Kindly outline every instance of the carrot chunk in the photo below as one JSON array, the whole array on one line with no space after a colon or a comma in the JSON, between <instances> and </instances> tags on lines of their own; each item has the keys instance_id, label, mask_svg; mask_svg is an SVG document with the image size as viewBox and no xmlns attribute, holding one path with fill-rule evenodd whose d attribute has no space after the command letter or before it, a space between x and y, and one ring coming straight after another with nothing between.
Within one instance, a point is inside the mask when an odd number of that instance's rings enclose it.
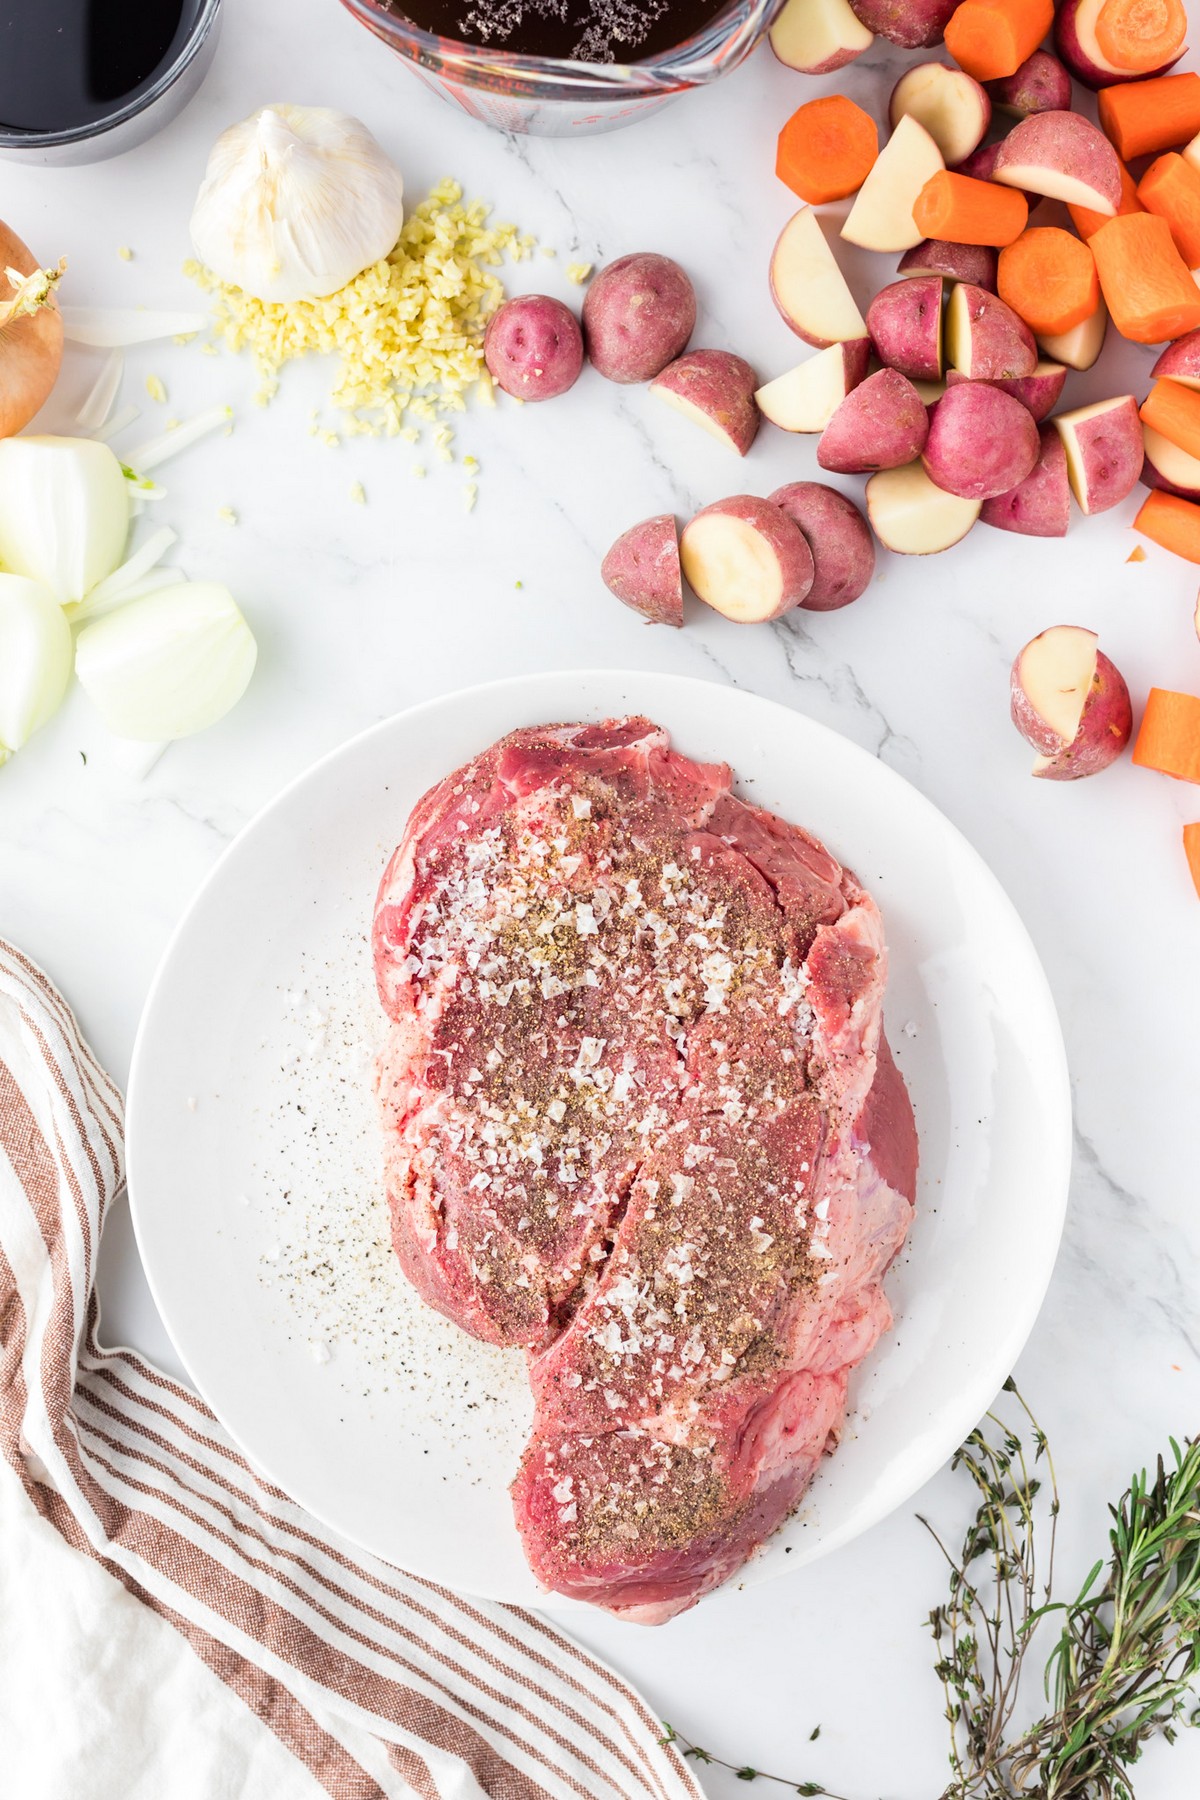
<instances>
[{"instance_id":1,"label":"carrot chunk","mask_svg":"<svg viewBox=\"0 0 1200 1800\"><path fill-rule=\"evenodd\" d=\"M1105 59L1122 71L1148 73L1175 60L1184 48L1187 31L1187 14L1180 0L1105 0L1095 22L1096 43Z\"/></svg>"},{"instance_id":2,"label":"carrot chunk","mask_svg":"<svg viewBox=\"0 0 1200 1800\"><path fill-rule=\"evenodd\" d=\"M1071 330L1091 317L1102 303L1094 259L1088 246L1068 232L1057 227L1031 228L1000 252L998 268L998 294L1038 336L1055 336Z\"/></svg>"},{"instance_id":3,"label":"carrot chunk","mask_svg":"<svg viewBox=\"0 0 1200 1800\"><path fill-rule=\"evenodd\" d=\"M1200 456L1200 392L1168 378L1159 378L1141 407L1139 415L1144 425L1157 432L1169 442L1192 456Z\"/></svg>"},{"instance_id":4,"label":"carrot chunk","mask_svg":"<svg viewBox=\"0 0 1200 1800\"><path fill-rule=\"evenodd\" d=\"M1014 242L1024 230L1028 216L1028 204L1019 190L949 171L939 171L925 183L913 208L913 222L926 238L980 246L1001 247Z\"/></svg>"},{"instance_id":5,"label":"carrot chunk","mask_svg":"<svg viewBox=\"0 0 1200 1800\"><path fill-rule=\"evenodd\" d=\"M1119 333L1137 343L1157 343L1172 339L1200 326L1200 290L1179 254L1166 221L1145 211L1108 219L1089 240L1106 304Z\"/></svg>"},{"instance_id":6,"label":"carrot chunk","mask_svg":"<svg viewBox=\"0 0 1200 1800\"><path fill-rule=\"evenodd\" d=\"M1200 822L1184 824L1182 836L1185 854L1190 872L1198 895L1200 895Z\"/></svg>"},{"instance_id":7,"label":"carrot chunk","mask_svg":"<svg viewBox=\"0 0 1200 1800\"><path fill-rule=\"evenodd\" d=\"M776 173L783 182L810 205L848 197L859 189L878 157L878 135L875 121L845 95L835 94L815 99L801 106L784 125L778 139Z\"/></svg>"},{"instance_id":8,"label":"carrot chunk","mask_svg":"<svg viewBox=\"0 0 1200 1800\"><path fill-rule=\"evenodd\" d=\"M1200 783L1200 697L1164 689L1151 688L1133 751L1133 762L1180 779Z\"/></svg>"},{"instance_id":9,"label":"carrot chunk","mask_svg":"<svg viewBox=\"0 0 1200 1800\"><path fill-rule=\"evenodd\" d=\"M1085 241L1089 241L1094 235L1113 215L1098 213L1074 204L1068 204L1068 211L1076 230ZM1121 182L1121 195L1117 210L1117 217L1146 210L1138 196L1137 187L1124 164L1119 162Z\"/></svg>"},{"instance_id":10,"label":"carrot chunk","mask_svg":"<svg viewBox=\"0 0 1200 1800\"><path fill-rule=\"evenodd\" d=\"M1011 76L1042 42L1054 22L1053 0L961 0L945 28L945 46L960 67L980 82Z\"/></svg>"},{"instance_id":11,"label":"carrot chunk","mask_svg":"<svg viewBox=\"0 0 1200 1800\"><path fill-rule=\"evenodd\" d=\"M1143 503L1134 521L1134 528L1162 547L1188 561L1200 564L1200 506L1164 491L1153 490Z\"/></svg>"},{"instance_id":12,"label":"carrot chunk","mask_svg":"<svg viewBox=\"0 0 1200 1800\"><path fill-rule=\"evenodd\" d=\"M1190 72L1102 88L1097 95L1100 125L1124 161L1184 145L1200 131L1200 74Z\"/></svg>"},{"instance_id":13,"label":"carrot chunk","mask_svg":"<svg viewBox=\"0 0 1200 1800\"><path fill-rule=\"evenodd\" d=\"M1145 172L1137 188L1138 197L1146 210L1165 219L1182 258L1191 270L1200 265L1200 174L1179 153L1169 152L1158 157Z\"/></svg>"}]
</instances>

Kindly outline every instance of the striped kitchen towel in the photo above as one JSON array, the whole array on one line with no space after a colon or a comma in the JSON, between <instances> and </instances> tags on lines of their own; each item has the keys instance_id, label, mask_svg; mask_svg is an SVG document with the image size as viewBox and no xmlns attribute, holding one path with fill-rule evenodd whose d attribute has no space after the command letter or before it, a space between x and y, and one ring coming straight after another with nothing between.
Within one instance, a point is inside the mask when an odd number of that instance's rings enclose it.
<instances>
[{"instance_id":1,"label":"striped kitchen towel","mask_svg":"<svg viewBox=\"0 0 1200 1800\"><path fill-rule=\"evenodd\" d=\"M100 1230L122 1180L122 1097L83 1041L70 1010L43 973L0 940L0 1673L7 1782L27 1800L34 1796L271 1796L420 1796L422 1800L700 1800L700 1790L642 1698L603 1664L530 1611L472 1602L349 1548L253 1471L201 1400L130 1351L101 1347L93 1286Z\"/></svg>"}]
</instances>

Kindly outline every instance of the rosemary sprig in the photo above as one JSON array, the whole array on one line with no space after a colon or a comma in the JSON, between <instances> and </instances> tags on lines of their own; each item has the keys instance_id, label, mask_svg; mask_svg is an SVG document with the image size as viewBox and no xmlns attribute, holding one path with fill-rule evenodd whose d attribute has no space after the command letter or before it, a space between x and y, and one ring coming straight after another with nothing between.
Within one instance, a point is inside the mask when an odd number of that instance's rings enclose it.
<instances>
[{"instance_id":1,"label":"rosemary sprig","mask_svg":"<svg viewBox=\"0 0 1200 1800\"><path fill-rule=\"evenodd\" d=\"M923 1518L949 1564L949 1597L929 1614L950 1737L950 1780L941 1800L1135 1800L1131 1771L1152 1738L1173 1742L1181 1725L1200 1724L1194 1693L1200 1681L1200 1442L1170 1440L1170 1456L1159 1458L1153 1479L1138 1473L1111 1512L1108 1556L1098 1560L1072 1602L1052 1598L1060 1494L1046 1436L1011 1380L1001 1401L959 1449L951 1467L967 1473L979 1503L956 1556ZM1055 1623L1059 1631L1045 1665L1044 1689L1050 1709L1022 1730L1014 1722L1023 1673L1036 1637ZM717 1764L744 1781L765 1780L798 1795L844 1800L814 1782L773 1775L714 1756L666 1726L664 1739L698 1762Z\"/></svg>"}]
</instances>

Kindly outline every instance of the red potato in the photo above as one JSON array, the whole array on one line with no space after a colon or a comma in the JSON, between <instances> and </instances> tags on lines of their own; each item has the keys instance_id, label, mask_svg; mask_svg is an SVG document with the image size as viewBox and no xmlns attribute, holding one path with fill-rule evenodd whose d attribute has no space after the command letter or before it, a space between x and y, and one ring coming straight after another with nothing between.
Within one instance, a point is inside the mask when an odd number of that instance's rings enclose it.
<instances>
[{"instance_id":1,"label":"red potato","mask_svg":"<svg viewBox=\"0 0 1200 1800\"><path fill-rule=\"evenodd\" d=\"M823 432L840 403L866 376L870 362L871 341L865 338L830 346L757 390L755 400L764 417L782 429L794 432Z\"/></svg>"},{"instance_id":2,"label":"red potato","mask_svg":"<svg viewBox=\"0 0 1200 1800\"><path fill-rule=\"evenodd\" d=\"M1150 427L1143 426L1144 460L1140 479L1145 486L1167 492L1192 501L1200 500L1200 460L1172 443Z\"/></svg>"},{"instance_id":3,"label":"red potato","mask_svg":"<svg viewBox=\"0 0 1200 1800\"><path fill-rule=\"evenodd\" d=\"M978 519L982 503L954 496L937 487L930 479L920 461L872 475L866 486L868 516L879 542L897 554L922 555L937 553L953 547L968 533Z\"/></svg>"},{"instance_id":4,"label":"red potato","mask_svg":"<svg viewBox=\"0 0 1200 1800\"><path fill-rule=\"evenodd\" d=\"M1077 779L1100 772L1118 758L1132 735L1132 711L1127 684L1110 660L1099 651L1097 633L1076 626L1056 626L1044 631L1024 646L1014 663L1011 675L1011 714L1015 727L1038 754L1032 771L1035 776L1057 780Z\"/></svg>"},{"instance_id":5,"label":"red potato","mask_svg":"<svg viewBox=\"0 0 1200 1800\"><path fill-rule=\"evenodd\" d=\"M1039 361L1034 337L1020 317L996 296L972 284L961 283L952 290L945 318L945 353L948 364L972 381L1000 381L1032 375Z\"/></svg>"},{"instance_id":6,"label":"red potato","mask_svg":"<svg viewBox=\"0 0 1200 1800\"><path fill-rule=\"evenodd\" d=\"M817 348L868 337L866 325L812 208L806 207L792 217L781 233L773 251L770 266L770 290L773 301L784 320L797 335Z\"/></svg>"},{"instance_id":7,"label":"red potato","mask_svg":"<svg viewBox=\"0 0 1200 1800\"><path fill-rule=\"evenodd\" d=\"M950 280L976 286L994 294L997 290L998 251L991 247L967 245L941 240L929 239L906 251L899 261L898 270L900 277L930 273L943 275Z\"/></svg>"},{"instance_id":8,"label":"red potato","mask_svg":"<svg viewBox=\"0 0 1200 1800\"><path fill-rule=\"evenodd\" d=\"M583 304L583 328L588 356L600 375L622 384L645 382L656 376L685 349L696 323L696 298L692 283L682 268L670 258L650 252L628 254L600 270L590 284Z\"/></svg>"},{"instance_id":9,"label":"red potato","mask_svg":"<svg viewBox=\"0 0 1200 1800\"><path fill-rule=\"evenodd\" d=\"M915 65L904 73L893 88L889 105L889 121L893 130L904 116L914 117L932 136L947 166L954 165L973 152L982 141L991 120L992 103L983 87L963 70L932 62Z\"/></svg>"},{"instance_id":10,"label":"red potato","mask_svg":"<svg viewBox=\"0 0 1200 1800\"><path fill-rule=\"evenodd\" d=\"M781 487L768 496L770 502L783 510L802 531L814 559L814 579L807 596L799 603L806 611L838 610L861 596L873 577L876 559L871 532L859 509L839 491L818 482L794 482Z\"/></svg>"},{"instance_id":11,"label":"red potato","mask_svg":"<svg viewBox=\"0 0 1200 1800\"><path fill-rule=\"evenodd\" d=\"M1170 378L1189 388L1200 389L1200 329L1196 329L1166 346L1151 369L1151 379Z\"/></svg>"},{"instance_id":12,"label":"red potato","mask_svg":"<svg viewBox=\"0 0 1200 1800\"><path fill-rule=\"evenodd\" d=\"M922 461L931 480L945 491L964 499L984 501L1008 492L1026 479L1039 459L1039 439L1037 426L1022 403L983 382L966 382L950 388L932 410Z\"/></svg>"},{"instance_id":13,"label":"red potato","mask_svg":"<svg viewBox=\"0 0 1200 1800\"><path fill-rule=\"evenodd\" d=\"M945 27L958 2L949 0L851 0L854 12L867 29L904 49L932 48L944 40Z\"/></svg>"},{"instance_id":14,"label":"red potato","mask_svg":"<svg viewBox=\"0 0 1200 1800\"><path fill-rule=\"evenodd\" d=\"M1039 433L1039 456L1030 474L1015 487L984 502L980 515L982 522L995 528L1023 535L1042 537L1062 537L1067 534L1070 516L1070 491L1065 452L1060 437L1052 425L1043 425Z\"/></svg>"},{"instance_id":15,"label":"red potato","mask_svg":"<svg viewBox=\"0 0 1200 1800\"><path fill-rule=\"evenodd\" d=\"M1086 371L1096 363L1103 348L1109 320L1107 310L1102 303L1090 318L1066 333L1038 338L1037 343L1049 359L1077 371Z\"/></svg>"},{"instance_id":16,"label":"red potato","mask_svg":"<svg viewBox=\"0 0 1200 1800\"><path fill-rule=\"evenodd\" d=\"M874 41L874 33L859 21L847 0L788 0L769 32L769 41L776 56L784 65L808 74L833 73L862 54Z\"/></svg>"},{"instance_id":17,"label":"red potato","mask_svg":"<svg viewBox=\"0 0 1200 1800\"><path fill-rule=\"evenodd\" d=\"M1039 112L1071 110L1071 82L1069 73L1060 61L1046 50L1034 51L1010 77L988 81L985 85L992 102L998 110L1023 118Z\"/></svg>"},{"instance_id":18,"label":"red potato","mask_svg":"<svg viewBox=\"0 0 1200 1800\"><path fill-rule=\"evenodd\" d=\"M527 401L542 401L562 394L574 385L582 370L584 355L582 335L576 317L559 300L543 295L524 295L505 301L490 318L484 340L484 359L491 376L505 392Z\"/></svg>"},{"instance_id":19,"label":"red potato","mask_svg":"<svg viewBox=\"0 0 1200 1800\"><path fill-rule=\"evenodd\" d=\"M761 416L754 398L758 382L754 370L741 358L723 350L691 350L666 367L651 385L649 391L744 457L757 435Z\"/></svg>"},{"instance_id":20,"label":"red potato","mask_svg":"<svg viewBox=\"0 0 1200 1800\"><path fill-rule=\"evenodd\" d=\"M1139 71L1122 70L1104 57L1096 37L1096 23L1106 0L1061 0L1055 11L1054 42L1057 53L1076 80L1093 91L1104 87L1164 74L1179 60L1176 56L1153 70Z\"/></svg>"},{"instance_id":21,"label":"red potato","mask_svg":"<svg viewBox=\"0 0 1200 1800\"><path fill-rule=\"evenodd\" d=\"M759 622L774 619L804 601L814 583L814 557L800 528L776 506L755 496L739 495L705 507L685 527L679 543L683 573L698 598L734 622Z\"/></svg>"},{"instance_id":22,"label":"red potato","mask_svg":"<svg viewBox=\"0 0 1200 1800\"><path fill-rule=\"evenodd\" d=\"M942 347L942 320L944 280L939 274L901 279L880 291L870 303L867 313L867 326L880 361L912 380L940 380L943 370Z\"/></svg>"},{"instance_id":23,"label":"red potato","mask_svg":"<svg viewBox=\"0 0 1200 1800\"><path fill-rule=\"evenodd\" d=\"M845 240L860 247L883 252L899 252L917 245L922 236L913 222L913 208L924 184L946 166L932 135L914 118L906 114L900 119L857 194L840 234Z\"/></svg>"},{"instance_id":24,"label":"red potato","mask_svg":"<svg viewBox=\"0 0 1200 1800\"><path fill-rule=\"evenodd\" d=\"M1050 414L1061 396L1067 373L1065 367L1048 361L1039 361L1032 373L1024 377L997 380L992 385L1021 402L1038 424ZM952 369L947 372L946 385L951 387L970 379L958 370Z\"/></svg>"},{"instance_id":25,"label":"red potato","mask_svg":"<svg viewBox=\"0 0 1200 1800\"><path fill-rule=\"evenodd\" d=\"M900 466L913 460L923 449L930 425L926 408L909 380L891 369L883 369L870 376L843 400L817 444L817 462L825 470L841 473L861 473Z\"/></svg>"},{"instance_id":26,"label":"red potato","mask_svg":"<svg viewBox=\"0 0 1200 1800\"><path fill-rule=\"evenodd\" d=\"M1022 120L1001 142L993 171L993 179L1007 185L1110 216L1115 215L1121 198L1120 164L1114 148L1097 127L1076 113L1062 110L1033 114Z\"/></svg>"},{"instance_id":27,"label":"red potato","mask_svg":"<svg viewBox=\"0 0 1200 1800\"><path fill-rule=\"evenodd\" d=\"M614 542L601 564L601 578L615 597L650 622L679 627L683 624L682 578L676 521L672 514L654 516L631 527Z\"/></svg>"},{"instance_id":28,"label":"red potato","mask_svg":"<svg viewBox=\"0 0 1200 1800\"><path fill-rule=\"evenodd\" d=\"M1131 394L1095 403L1058 416L1052 421L1063 440L1072 491L1083 513L1090 516L1110 509L1128 496L1139 479L1143 461L1143 438L1137 403Z\"/></svg>"}]
</instances>

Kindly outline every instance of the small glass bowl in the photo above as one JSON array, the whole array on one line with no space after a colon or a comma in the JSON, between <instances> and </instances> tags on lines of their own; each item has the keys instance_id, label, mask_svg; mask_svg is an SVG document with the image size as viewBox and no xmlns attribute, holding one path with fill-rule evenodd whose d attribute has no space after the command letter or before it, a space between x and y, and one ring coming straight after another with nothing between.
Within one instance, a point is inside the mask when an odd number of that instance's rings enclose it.
<instances>
[{"instance_id":1,"label":"small glass bowl","mask_svg":"<svg viewBox=\"0 0 1200 1800\"><path fill-rule=\"evenodd\" d=\"M222 0L199 0L187 37L174 60L158 76L153 83L110 114L88 124L56 132L0 127L0 158L49 165L87 164L116 156L146 141L173 120L196 93L214 57L218 38Z\"/></svg>"},{"instance_id":2,"label":"small glass bowl","mask_svg":"<svg viewBox=\"0 0 1200 1800\"><path fill-rule=\"evenodd\" d=\"M434 91L474 117L508 132L558 136L582 135L615 129L657 108L676 95L715 80L738 65L755 46L783 5L785 0L734 0L698 33L662 55L631 64L595 64L518 55L464 44L413 26L383 0L341 0L348 10L414 70Z\"/></svg>"}]
</instances>

